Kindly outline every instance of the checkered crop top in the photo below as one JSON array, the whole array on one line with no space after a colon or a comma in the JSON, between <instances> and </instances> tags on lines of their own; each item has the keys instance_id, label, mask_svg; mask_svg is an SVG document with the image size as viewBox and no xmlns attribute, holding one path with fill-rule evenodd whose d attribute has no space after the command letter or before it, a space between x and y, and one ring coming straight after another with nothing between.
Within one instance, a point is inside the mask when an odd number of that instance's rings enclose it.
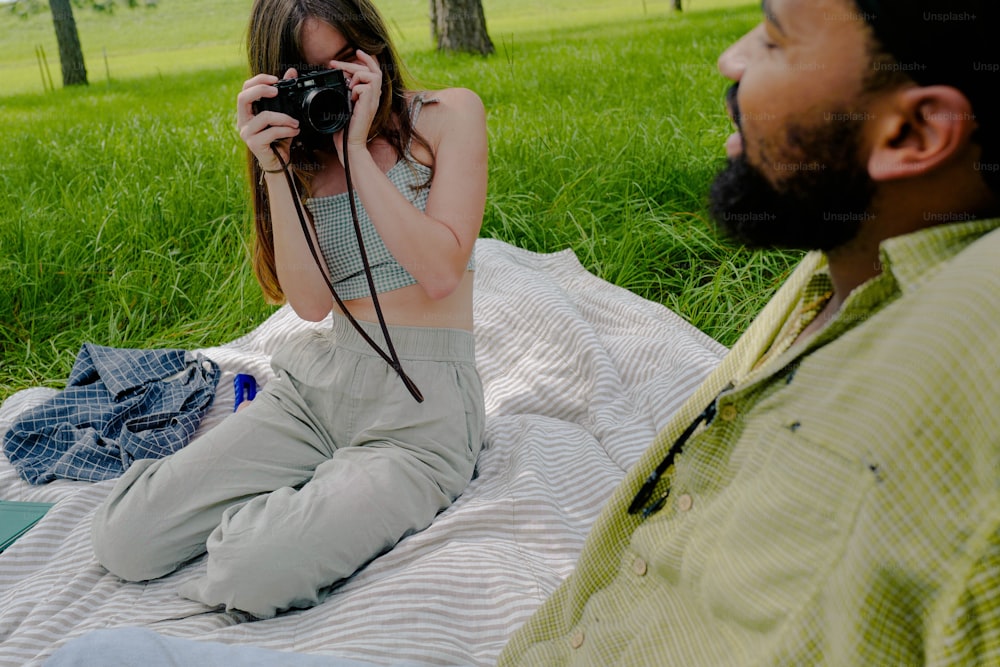
<instances>
[{"instance_id":1,"label":"checkered crop top","mask_svg":"<svg viewBox=\"0 0 1000 667\"><path fill-rule=\"evenodd\" d=\"M345 301L370 296L369 290L353 224L349 200L345 192L322 197L307 199L306 204L312 215L320 248L338 296ZM398 263L383 242L355 192L355 199L362 236L372 272L376 292L381 293L416 284L416 279ZM419 210L425 211L429 192L430 168L416 161L407 146L406 155L386 172L386 176L404 196ZM437 100L425 100L419 95L414 98L410 111L414 125L422 105ZM474 260L470 258L468 269L474 270Z\"/></svg>"}]
</instances>

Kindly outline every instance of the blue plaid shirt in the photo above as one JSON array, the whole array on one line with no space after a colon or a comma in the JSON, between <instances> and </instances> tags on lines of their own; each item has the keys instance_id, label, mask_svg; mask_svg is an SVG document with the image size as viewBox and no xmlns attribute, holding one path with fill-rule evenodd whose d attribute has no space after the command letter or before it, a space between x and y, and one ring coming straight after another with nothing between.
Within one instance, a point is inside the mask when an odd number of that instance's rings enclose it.
<instances>
[{"instance_id":1,"label":"blue plaid shirt","mask_svg":"<svg viewBox=\"0 0 1000 667\"><path fill-rule=\"evenodd\" d=\"M59 478L87 481L98 481L119 476L137 459L163 457L183 447L189 440L213 400L220 372L217 364L201 355L179 350L140 350L111 348L85 343L80 350L65 389L45 403L25 412L3 437L3 451L23 478L33 484L43 484Z\"/></svg>"}]
</instances>

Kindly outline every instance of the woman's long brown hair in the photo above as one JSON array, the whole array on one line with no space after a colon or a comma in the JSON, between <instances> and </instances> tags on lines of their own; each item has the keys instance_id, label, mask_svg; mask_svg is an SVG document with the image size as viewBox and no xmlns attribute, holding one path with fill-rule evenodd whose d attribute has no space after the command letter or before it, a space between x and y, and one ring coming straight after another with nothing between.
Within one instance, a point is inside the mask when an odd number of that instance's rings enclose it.
<instances>
[{"instance_id":1,"label":"woman's long brown hair","mask_svg":"<svg viewBox=\"0 0 1000 667\"><path fill-rule=\"evenodd\" d=\"M292 66L301 74L312 67L303 61L301 39L303 26L308 19L323 21L339 31L351 47L364 51L377 59L383 73L380 106L372 123L371 132L387 140L395 150L399 159L403 158L411 141L415 141L431 153L430 145L414 130L409 113L405 70L391 41L386 24L370 0L254 0L247 35L247 51L251 75L266 73L280 77ZM262 182L262 171L253 153L248 150L247 157L252 199L255 233L253 269L267 301L281 304L286 299L277 278L270 210L267 189ZM318 164L312 149L293 141L290 162L293 177L299 190L307 193Z\"/></svg>"}]
</instances>

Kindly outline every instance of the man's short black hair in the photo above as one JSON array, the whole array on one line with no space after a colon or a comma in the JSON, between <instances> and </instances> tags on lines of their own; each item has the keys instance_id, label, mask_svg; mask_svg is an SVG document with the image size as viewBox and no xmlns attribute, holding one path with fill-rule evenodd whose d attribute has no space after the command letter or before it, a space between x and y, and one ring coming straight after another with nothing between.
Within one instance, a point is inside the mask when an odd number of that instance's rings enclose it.
<instances>
[{"instance_id":1,"label":"man's short black hair","mask_svg":"<svg viewBox=\"0 0 1000 667\"><path fill-rule=\"evenodd\" d=\"M1000 86L1000 19L1000 0L854 0L860 14L872 30L875 40L892 61L876 60L873 66L890 68L909 77L920 85L948 85L961 91L970 102L978 127L974 139L982 148L981 162L988 167L979 170L994 193L1000 194L1000 105L993 101Z\"/></svg>"}]
</instances>

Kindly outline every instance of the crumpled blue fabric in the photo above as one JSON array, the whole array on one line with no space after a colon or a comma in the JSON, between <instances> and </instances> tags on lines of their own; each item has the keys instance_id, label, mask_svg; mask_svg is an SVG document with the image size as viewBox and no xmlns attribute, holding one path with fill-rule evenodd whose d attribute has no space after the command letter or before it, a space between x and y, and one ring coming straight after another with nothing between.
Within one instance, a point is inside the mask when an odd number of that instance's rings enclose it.
<instances>
[{"instance_id":1,"label":"crumpled blue fabric","mask_svg":"<svg viewBox=\"0 0 1000 667\"><path fill-rule=\"evenodd\" d=\"M20 416L3 438L3 451L23 479L33 484L44 484L59 478L87 481L98 481L118 477L137 459L162 457L177 451L188 443L214 398L220 373L218 365L201 354L175 349L151 350L115 348L84 343L76 359L65 389L46 402L28 410Z\"/></svg>"}]
</instances>

